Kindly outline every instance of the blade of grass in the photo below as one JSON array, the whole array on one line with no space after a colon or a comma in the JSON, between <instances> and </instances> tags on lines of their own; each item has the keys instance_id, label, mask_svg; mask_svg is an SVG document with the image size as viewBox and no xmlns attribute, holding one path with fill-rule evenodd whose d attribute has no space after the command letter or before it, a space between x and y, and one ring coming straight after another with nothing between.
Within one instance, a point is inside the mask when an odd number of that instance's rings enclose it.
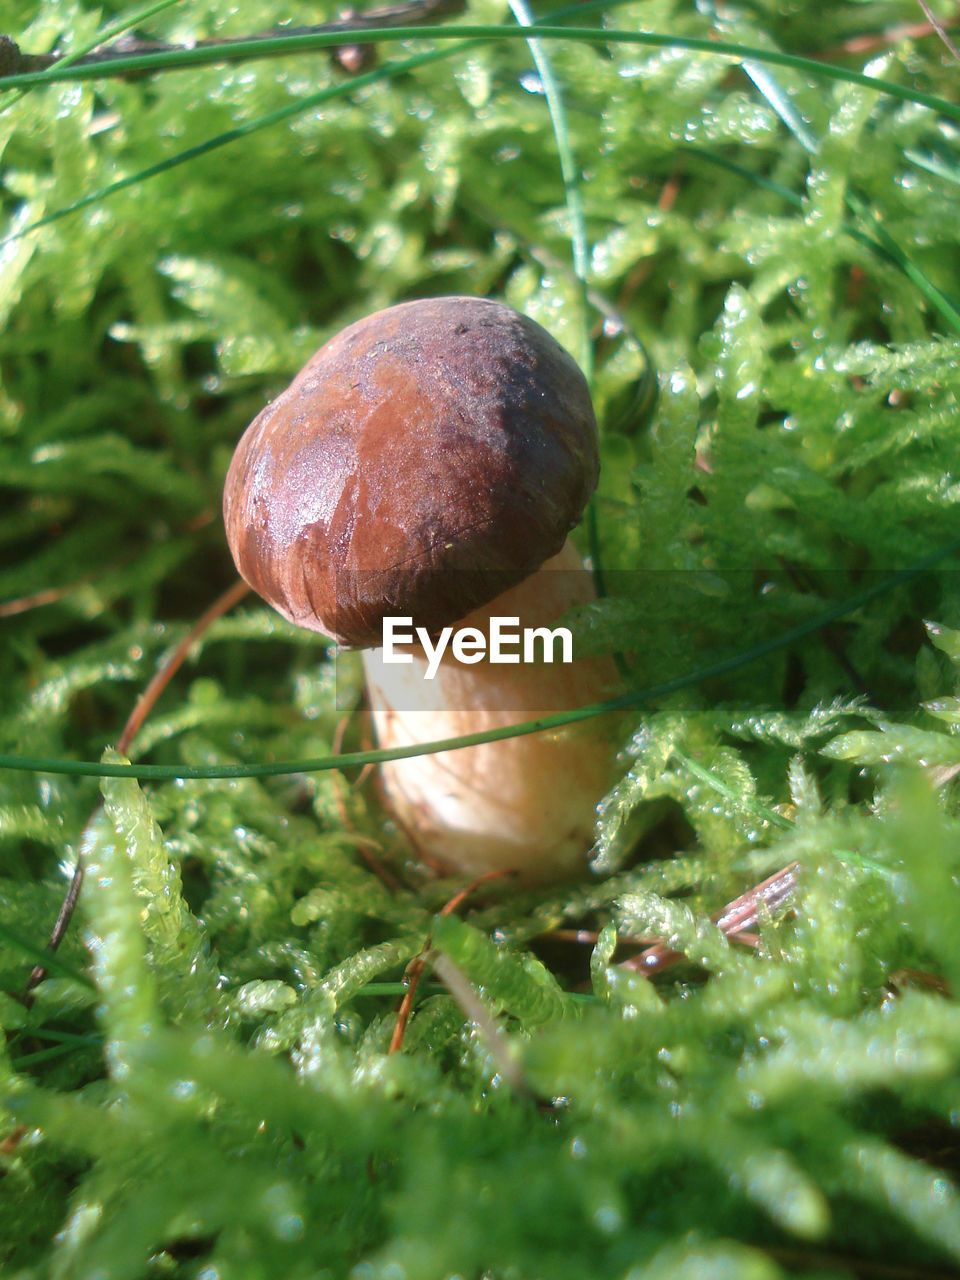
<instances>
[{"instance_id":1,"label":"blade of grass","mask_svg":"<svg viewBox=\"0 0 960 1280\"><path fill-rule=\"evenodd\" d=\"M859 85L904 102L925 106L953 120L960 121L960 104L890 80L802 56L705 37L679 36L670 33L629 31L613 28L565 27L536 22L538 40L575 40L597 44L620 44L684 50L729 58L739 63L750 61L790 68L819 80L830 80ZM184 48L175 52L127 56L87 65L46 72L28 73L4 78L0 83L2 88L31 87L59 80L86 80L139 72L153 72L314 51L344 43L344 31L326 31L307 34L252 39L227 46ZM479 24L413 26L408 28L369 28L349 34L351 44L387 43L407 40L476 41L488 42L528 38L527 28Z\"/></svg>"},{"instance_id":2,"label":"blade of grass","mask_svg":"<svg viewBox=\"0 0 960 1280\"><path fill-rule=\"evenodd\" d=\"M573 267L578 283L577 296L581 333L580 367L591 387L594 380L594 352L591 338L590 307L588 280L590 256L583 201L578 170L561 89L545 47L540 40L530 37L528 44L543 87L553 127L568 211ZM595 502L591 497L587 515L588 541L595 589L599 599L605 594ZM519 25L529 28L535 25L534 16L526 0L509 0L511 9ZM622 676L627 674L622 655L617 654L616 659Z\"/></svg>"},{"instance_id":3,"label":"blade of grass","mask_svg":"<svg viewBox=\"0 0 960 1280\"><path fill-rule=\"evenodd\" d=\"M762 64L751 60L743 62L744 71L792 134L810 154L816 154L819 147L819 140L806 123L793 101L780 84L770 69Z\"/></svg>"},{"instance_id":4,"label":"blade of grass","mask_svg":"<svg viewBox=\"0 0 960 1280\"><path fill-rule=\"evenodd\" d=\"M863 216L877 232L876 239L852 222L844 220L842 227L844 233L869 249L879 257L905 273L921 290L941 317L953 328L960 332L960 311L950 299L919 270L901 250L896 241L889 235L864 203L860 201ZM721 155L687 145L681 145L680 150L736 175L775 195L797 210L804 210L804 201L802 197L780 184L759 174ZM851 196L851 208L858 197Z\"/></svg>"},{"instance_id":5,"label":"blade of grass","mask_svg":"<svg viewBox=\"0 0 960 1280\"><path fill-rule=\"evenodd\" d=\"M442 60L474 46L478 42L466 41L461 45L429 52L354 76L348 82L328 88L297 102L218 135L95 191L46 215L0 240L1 247L139 183L250 135L260 130L292 119L304 112L395 74L400 75L434 61ZM41 73L29 73L43 80L58 79L57 71L68 64L65 59ZM557 16L596 6L591 4L558 11ZM20 80L16 77L0 78L0 89ZM174 4L180 0L161 0L161 5ZM262 43L263 37L249 43ZM342 42L342 31L337 38Z\"/></svg>"},{"instance_id":6,"label":"blade of grass","mask_svg":"<svg viewBox=\"0 0 960 1280\"><path fill-rule=\"evenodd\" d=\"M74 65L93 50L161 12L181 3L181 0L154 0L154 2L119 18L108 24L99 31L96 36L81 44L58 60L54 67L47 68L38 74L46 80L54 69L60 70ZM0 115L22 98L26 90L22 89L18 92L12 92L0 105ZM6 85L0 82L0 89L5 89Z\"/></svg>"},{"instance_id":7,"label":"blade of grass","mask_svg":"<svg viewBox=\"0 0 960 1280\"><path fill-rule=\"evenodd\" d=\"M956 60L960 62L960 51L950 38L945 28L926 0L918 0L919 5L931 26L946 47Z\"/></svg>"},{"instance_id":8,"label":"blade of grass","mask_svg":"<svg viewBox=\"0 0 960 1280\"><path fill-rule=\"evenodd\" d=\"M130 187L248 136L260 130L295 118L300 114L371 84L453 56L475 46L476 41L466 41L462 44L419 55L356 75L342 84L330 87L290 105L224 132L155 164L90 193L69 204L49 213L0 240L0 247L91 206ZM56 73L69 65L67 58L41 73L30 73L39 83L59 78ZM569 7L549 16L557 17L599 7L595 0L588 4ZM0 89L19 81L17 77L0 78ZM160 0L160 8L180 0ZM248 43L260 44L265 38L258 38ZM610 0L614 5L626 0ZM401 28L413 33L417 28ZM337 40L343 41L342 31Z\"/></svg>"},{"instance_id":9,"label":"blade of grass","mask_svg":"<svg viewBox=\"0 0 960 1280\"><path fill-rule=\"evenodd\" d=\"M81 1044L63 1044L13 1057L12 1062L15 1068L19 1070L74 1053L78 1048L102 1046L102 1042L97 1036L89 1036Z\"/></svg>"},{"instance_id":10,"label":"blade of grass","mask_svg":"<svg viewBox=\"0 0 960 1280\"><path fill-rule=\"evenodd\" d=\"M787 631L679 677L569 711L544 716L489 731L410 746L356 752L303 760L254 764L193 767L73 761L0 753L0 768L22 771L105 777L132 777L155 780L266 777L341 769L460 749L556 729L619 711L632 709L739 669L802 640L929 570L949 557L960 553L960 539L831 607L822 614Z\"/></svg>"},{"instance_id":11,"label":"blade of grass","mask_svg":"<svg viewBox=\"0 0 960 1280\"><path fill-rule=\"evenodd\" d=\"M250 135L259 130L283 122L365 86L466 51L490 40L523 36L527 28L465 26L368 29L357 43L424 37L459 41L453 49L436 49L353 77L349 82L326 89L225 132L97 190L30 223L0 240L0 248L130 187ZM580 39L598 43L634 43L715 53L800 68L823 77L866 86L899 99L919 103L960 121L960 107L943 99L845 69L779 53L687 37L582 28L548 27L535 23L538 38ZM280 37L279 44L287 46L278 50L276 39L246 42L251 46L271 46L262 53L296 52L288 46L310 40L309 48L323 48L343 41L343 34L327 32L308 37ZM5 78L0 87L37 83L48 73ZM132 70L131 63L149 63L149 58L170 58L159 54L119 60ZM211 54L206 49L187 50L182 55ZM203 64L205 59L193 57L185 65ZM207 57L206 61L224 61L223 56ZM51 79L70 78L70 68L62 78L51 74ZM77 73L91 70L82 66L72 69ZM234 54L239 45L229 46Z\"/></svg>"},{"instance_id":12,"label":"blade of grass","mask_svg":"<svg viewBox=\"0 0 960 1280\"><path fill-rule=\"evenodd\" d=\"M31 1038L35 1039L67 1044L82 1044L89 1043L92 1039L96 1042L99 1038L87 1033L68 1032L44 1027L30 1027L27 1033Z\"/></svg>"},{"instance_id":13,"label":"blade of grass","mask_svg":"<svg viewBox=\"0 0 960 1280\"><path fill-rule=\"evenodd\" d=\"M672 754L687 770L692 775L730 802L736 802L737 796L733 788L729 786L711 770L705 767L686 753L675 746ZM754 798L751 802L751 808L759 819L782 830L792 830L795 824L773 809Z\"/></svg>"},{"instance_id":14,"label":"blade of grass","mask_svg":"<svg viewBox=\"0 0 960 1280\"><path fill-rule=\"evenodd\" d=\"M918 167L955 185L960 186L960 166L950 164L941 157L931 153L923 153L913 149L905 149L903 153L906 158Z\"/></svg>"},{"instance_id":15,"label":"blade of grass","mask_svg":"<svg viewBox=\"0 0 960 1280\"><path fill-rule=\"evenodd\" d=\"M872 230L874 239L866 238L912 282L935 310L954 332L960 332L960 308L934 284L919 266L879 221L865 200L848 184L844 196L847 207ZM820 141L803 119L791 98L769 68L750 61L742 64L746 73L798 142L811 156L819 153Z\"/></svg>"},{"instance_id":16,"label":"blade of grass","mask_svg":"<svg viewBox=\"0 0 960 1280\"><path fill-rule=\"evenodd\" d=\"M464 41L453 48L432 50L352 77L350 81L326 88L277 110L244 123L85 195L73 202L49 213L0 240L0 248L33 232L98 203L113 195L264 129L294 118L308 111L347 95L358 89L452 56L474 46L477 42Z\"/></svg>"},{"instance_id":17,"label":"blade of grass","mask_svg":"<svg viewBox=\"0 0 960 1280\"><path fill-rule=\"evenodd\" d=\"M42 962L51 970L84 986L93 989L93 985L83 973L75 969L59 956L50 954L31 940L0 924L0 940L21 952L29 959Z\"/></svg>"},{"instance_id":18,"label":"blade of grass","mask_svg":"<svg viewBox=\"0 0 960 1280\"><path fill-rule=\"evenodd\" d=\"M590 338L589 303L587 288L589 265L589 250L583 202L576 159L573 148L561 88L543 44L532 36L527 42L542 84L552 122L570 222L570 235L573 266L580 285L578 293L582 338L580 366L589 384L593 379L593 350ZM529 28L535 26L535 19L526 0L509 0L511 9L519 25Z\"/></svg>"},{"instance_id":19,"label":"blade of grass","mask_svg":"<svg viewBox=\"0 0 960 1280\"><path fill-rule=\"evenodd\" d=\"M848 206L872 229L876 238L874 242L881 248L890 261L894 262L923 295L934 309L955 333L960 333L960 308L932 282L919 265L913 260L884 226L864 199L855 190L848 190L846 196Z\"/></svg>"}]
</instances>

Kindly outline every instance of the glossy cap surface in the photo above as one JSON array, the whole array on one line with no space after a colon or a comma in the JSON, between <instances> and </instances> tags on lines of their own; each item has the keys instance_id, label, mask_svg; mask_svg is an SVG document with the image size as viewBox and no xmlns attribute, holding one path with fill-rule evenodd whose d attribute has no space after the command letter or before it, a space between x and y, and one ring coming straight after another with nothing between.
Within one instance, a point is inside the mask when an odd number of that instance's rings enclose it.
<instances>
[{"instance_id":1,"label":"glossy cap surface","mask_svg":"<svg viewBox=\"0 0 960 1280\"><path fill-rule=\"evenodd\" d=\"M263 410L241 438L229 469L224 493L224 516L230 548L242 577L290 621L356 647L381 644L384 616L409 616L432 632L457 621L528 575L559 551L570 529L577 523L598 479L596 424L585 380L571 357L544 329L503 304L472 297L445 297L400 304L351 325L322 346L283 393Z\"/></svg>"}]
</instances>

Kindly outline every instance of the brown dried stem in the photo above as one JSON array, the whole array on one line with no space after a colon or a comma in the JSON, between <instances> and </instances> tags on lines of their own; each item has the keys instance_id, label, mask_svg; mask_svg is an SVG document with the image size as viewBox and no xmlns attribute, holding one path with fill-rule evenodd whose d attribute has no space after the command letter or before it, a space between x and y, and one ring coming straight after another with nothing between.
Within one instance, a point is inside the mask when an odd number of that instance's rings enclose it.
<instances>
[{"instance_id":1,"label":"brown dried stem","mask_svg":"<svg viewBox=\"0 0 960 1280\"><path fill-rule=\"evenodd\" d=\"M754 946L758 945L758 937L750 932L763 916L779 908L793 895L797 886L797 874L800 864L794 861L734 900L712 919L730 939ZM660 972L685 958L683 953L672 950L661 943L655 943L636 956L622 963L621 968L633 970L648 976Z\"/></svg>"},{"instance_id":2,"label":"brown dried stem","mask_svg":"<svg viewBox=\"0 0 960 1280\"><path fill-rule=\"evenodd\" d=\"M127 754L133 741L161 694L182 664L192 647L217 619L234 607L250 589L245 582L239 581L222 594L201 616L154 675L132 710L117 741L116 750L121 754ZM47 944L47 951L52 953L57 950L68 928L81 890L84 873L82 854L78 852L75 870ZM31 991L46 977L47 969L39 963L31 972L24 991L24 1000L28 999ZM87 828L99 811L99 804L88 821Z\"/></svg>"},{"instance_id":3,"label":"brown dried stem","mask_svg":"<svg viewBox=\"0 0 960 1280\"><path fill-rule=\"evenodd\" d=\"M72 66L102 66L106 74L112 62L127 57L154 54L176 54L206 48L223 49L224 60L237 60L254 56L248 50L234 54L231 47L259 39L289 38L329 33L344 33L345 41L334 52L344 69L353 73L363 69L369 56L368 51L350 45L348 35L369 29L427 23L439 17L461 12L465 6L465 0L398 0L398 2L358 12L346 7L335 21L294 28L289 27L248 35L205 39L188 46L124 36L73 61ZM5 77L44 71L57 65L66 56L61 53L36 54L24 53L12 38L4 35L0 37L0 82ZM143 75L143 70L127 74Z\"/></svg>"},{"instance_id":4,"label":"brown dried stem","mask_svg":"<svg viewBox=\"0 0 960 1280\"><path fill-rule=\"evenodd\" d=\"M388 1052L392 1054L400 1050L413 1005L414 997L428 957L432 943L432 935L427 938L422 951L410 962L406 975L408 985L398 1010ZM513 872L496 870L485 873L476 878L456 894L443 906L438 914L443 917L452 914L481 885L495 879L513 876Z\"/></svg>"}]
</instances>

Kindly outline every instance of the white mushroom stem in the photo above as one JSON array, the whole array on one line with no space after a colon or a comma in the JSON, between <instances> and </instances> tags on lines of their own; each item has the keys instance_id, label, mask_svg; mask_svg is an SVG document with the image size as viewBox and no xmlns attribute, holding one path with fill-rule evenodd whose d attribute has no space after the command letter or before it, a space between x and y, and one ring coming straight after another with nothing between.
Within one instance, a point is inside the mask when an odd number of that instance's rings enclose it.
<instances>
[{"instance_id":1,"label":"white mushroom stem","mask_svg":"<svg viewBox=\"0 0 960 1280\"><path fill-rule=\"evenodd\" d=\"M474 875L494 870L516 870L529 882L561 878L583 868L594 840L597 805L610 786L616 743L610 716L551 731L387 763L381 767L383 789L389 805L425 860L441 870ZM429 659L421 645L410 646L413 663L385 664L382 648L363 652L370 700L378 741L386 749L482 732L598 701L616 692L617 672L609 658L583 659L568 663L462 665L447 650L432 680L425 679ZM592 580L569 541L560 553L529 578L457 624L486 630L491 616L518 618L520 628L554 626L569 608L595 599Z\"/></svg>"}]
</instances>

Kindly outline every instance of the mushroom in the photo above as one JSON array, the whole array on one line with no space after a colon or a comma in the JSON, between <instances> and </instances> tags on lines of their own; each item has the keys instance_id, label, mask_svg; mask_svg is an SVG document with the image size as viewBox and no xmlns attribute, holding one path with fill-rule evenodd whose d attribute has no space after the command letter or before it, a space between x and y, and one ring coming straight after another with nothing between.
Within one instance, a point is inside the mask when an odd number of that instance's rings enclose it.
<instances>
[{"instance_id":1,"label":"mushroom","mask_svg":"<svg viewBox=\"0 0 960 1280\"><path fill-rule=\"evenodd\" d=\"M551 625L570 607L594 599L591 577L568 538L595 486L598 473L596 426L586 382L574 361L544 329L505 305L474 297L443 297L396 305L351 325L322 346L282 394L262 411L239 441L224 486L224 517L229 545L241 576L285 618L364 652L370 704L379 743L385 747L425 743L490 729L598 700L610 694L617 673L607 658L562 663L485 660L477 636L488 636L490 618L516 619L515 631ZM583 866L592 842L597 805L609 785L614 748L610 726L591 721L567 728L387 763L381 767L383 795L424 859L440 870L478 874L513 869L532 882L560 878ZM384 624L407 618L423 642L407 646L400 661L383 647ZM453 625L475 643L437 657L438 639Z\"/></svg>"}]
</instances>

